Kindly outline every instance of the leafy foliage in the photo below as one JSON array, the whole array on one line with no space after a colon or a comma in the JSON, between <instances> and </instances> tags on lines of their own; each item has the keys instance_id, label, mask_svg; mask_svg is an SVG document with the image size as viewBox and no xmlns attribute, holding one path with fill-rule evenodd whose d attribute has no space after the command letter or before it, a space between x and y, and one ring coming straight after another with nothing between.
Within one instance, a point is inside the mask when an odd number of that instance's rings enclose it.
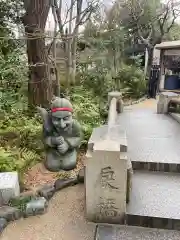
<instances>
[{"instance_id":1,"label":"leafy foliage","mask_svg":"<svg viewBox=\"0 0 180 240\"><path fill-rule=\"evenodd\" d=\"M133 95L133 98L140 98L146 94L146 88L147 90L146 84L147 86L147 81L145 80L143 71L139 67L131 65L127 65L123 64L117 75L117 78L120 82L123 89L124 95L127 97L132 97Z\"/></svg>"},{"instance_id":2,"label":"leafy foliage","mask_svg":"<svg viewBox=\"0 0 180 240\"><path fill-rule=\"evenodd\" d=\"M17 170L20 172L26 170L28 166L36 162L41 159L41 154L43 151L43 147L41 141L41 127L37 120L33 119L29 119L28 117L24 116L22 112L18 114L13 113L5 114L4 118L0 122L0 137L1 135L0 143L2 147L0 149L1 154L0 167L0 171L13 171Z\"/></svg>"},{"instance_id":3,"label":"leafy foliage","mask_svg":"<svg viewBox=\"0 0 180 240\"><path fill-rule=\"evenodd\" d=\"M82 86L76 86L78 87L74 87L71 92L71 99L74 106L75 112L75 116L79 121L83 128L84 135L84 139L83 143L85 143L86 144L92 132L93 127L99 126L102 122L102 119L100 118L99 105L97 104L98 102L98 96L95 96L92 91L89 91Z\"/></svg>"},{"instance_id":4,"label":"leafy foliage","mask_svg":"<svg viewBox=\"0 0 180 240\"><path fill-rule=\"evenodd\" d=\"M24 67L25 63L21 58L21 50L17 49L16 50L5 55L5 57L0 51L0 79L1 83L0 90L0 110L4 110L8 111L12 108L13 109L16 105L16 108L22 109L26 105L24 104L25 100L25 97L24 92L27 85L27 69L28 68Z\"/></svg>"},{"instance_id":5,"label":"leafy foliage","mask_svg":"<svg viewBox=\"0 0 180 240\"><path fill-rule=\"evenodd\" d=\"M33 199L35 199L31 196L22 196L20 197L11 199L9 202L9 205L13 207L17 207L21 212L21 213L25 213L24 212L26 209L27 203L31 201Z\"/></svg>"}]
</instances>

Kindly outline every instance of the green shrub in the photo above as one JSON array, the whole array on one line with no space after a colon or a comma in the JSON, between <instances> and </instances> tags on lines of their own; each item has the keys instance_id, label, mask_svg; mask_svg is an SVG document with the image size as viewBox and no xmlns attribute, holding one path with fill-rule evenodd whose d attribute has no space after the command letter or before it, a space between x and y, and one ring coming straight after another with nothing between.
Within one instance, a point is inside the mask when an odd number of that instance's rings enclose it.
<instances>
[{"instance_id":1,"label":"green shrub","mask_svg":"<svg viewBox=\"0 0 180 240\"><path fill-rule=\"evenodd\" d=\"M125 97L136 98L141 98L146 92L147 87L147 83L144 76L144 72L142 70L139 66L139 62L137 60L137 64L131 65L124 64L122 63L117 73L112 69L108 69L102 65L103 66L97 66L91 69L86 71L87 72L78 73L78 78L81 78L80 79L79 83L85 87L86 89L90 89L94 94L96 96L98 96L98 99L100 103L104 102L104 105L106 101L107 103L107 98L108 92L116 90L123 92Z\"/></svg>"},{"instance_id":2,"label":"green shrub","mask_svg":"<svg viewBox=\"0 0 180 240\"><path fill-rule=\"evenodd\" d=\"M24 104L27 105L27 99L25 96L25 92L27 91L27 87L28 77L27 79L28 68L24 66L26 65L26 61L22 59L23 50L22 53L20 48L16 49L13 51L9 51L5 56L1 51L1 47L0 49L0 78L1 82L0 91L0 110L4 110L8 112L12 109L14 108L18 109L18 108L22 109L24 106Z\"/></svg>"},{"instance_id":3,"label":"green shrub","mask_svg":"<svg viewBox=\"0 0 180 240\"><path fill-rule=\"evenodd\" d=\"M3 148L1 146L0 151L0 172L15 171L17 171L21 173L25 171L27 168L28 167L35 162L36 162L39 157L36 153L37 152L34 152L24 148L25 149L15 148L17 147L11 148L7 148L9 147Z\"/></svg>"},{"instance_id":4,"label":"green shrub","mask_svg":"<svg viewBox=\"0 0 180 240\"><path fill-rule=\"evenodd\" d=\"M103 66L99 65L101 66L97 66L85 72L78 73L77 77L81 80L77 82L87 90L85 91L89 91L90 90L93 94L93 95L97 96L97 98L99 102L106 98L107 101L107 97L108 93L116 88L115 83L115 82L113 79L114 74L113 71L108 70L105 66L101 65Z\"/></svg>"},{"instance_id":5,"label":"green shrub","mask_svg":"<svg viewBox=\"0 0 180 240\"><path fill-rule=\"evenodd\" d=\"M100 117L99 104L98 97L99 96L95 97L92 91L89 91L82 86L77 86L79 87L75 87L71 90L70 97L74 107L75 112L75 116L78 120L82 126L84 134L84 139L83 143L85 143L86 144L92 132L93 128L102 124L102 120Z\"/></svg>"},{"instance_id":6,"label":"green shrub","mask_svg":"<svg viewBox=\"0 0 180 240\"><path fill-rule=\"evenodd\" d=\"M1 157L0 158L0 172L7 171L14 171L23 172L31 165L42 159L43 147L41 140L41 130L42 128L39 122L34 118L31 119L24 115L19 113L19 115L10 113L8 114L6 113L3 118L0 122L0 146L1 144L0 153Z\"/></svg>"},{"instance_id":7,"label":"green shrub","mask_svg":"<svg viewBox=\"0 0 180 240\"><path fill-rule=\"evenodd\" d=\"M9 202L9 204L11 207L15 207L17 208L22 212L20 213L24 213L25 209L26 211L27 204L34 198L31 196L22 196L20 197L11 199Z\"/></svg>"},{"instance_id":8,"label":"green shrub","mask_svg":"<svg viewBox=\"0 0 180 240\"><path fill-rule=\"evenodd\" d=\"M133 65L127 65L123 64L118 73L116 78L120 81L124 94L127 97L136 98L141 98L142 96L146 94L147 87L147 83L145 79L143 71L137 66Z\"/></svg>"}]
</instances>

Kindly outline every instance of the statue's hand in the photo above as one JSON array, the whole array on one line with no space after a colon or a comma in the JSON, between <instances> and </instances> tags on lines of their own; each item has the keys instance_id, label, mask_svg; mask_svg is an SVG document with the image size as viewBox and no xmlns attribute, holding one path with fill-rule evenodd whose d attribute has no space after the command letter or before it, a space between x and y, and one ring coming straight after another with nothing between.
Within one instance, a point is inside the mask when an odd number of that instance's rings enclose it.
<instances>
[{"instance_id":1,"label":"statue's hand","mask_svg":"<svg viewBox=\"0 0 180 240\"><path fill-rule=\"evenodd\" d=\"M64 142L64 138L61 136L57 137L52 137L52 143L55 145L62 145Z\"/></svg>"},{"instance_id":2,"label":"statue's hand","mask_svg":"<svg viewBox=\"0 0 180 240\"><path fill-rule=\"evenodd\" d=\"M61 153L63 154L66 153L69 147L66 141L64 141L64 143L60 145L57 146L57 148L60 154Z\"/></svg>"}]
</instances>

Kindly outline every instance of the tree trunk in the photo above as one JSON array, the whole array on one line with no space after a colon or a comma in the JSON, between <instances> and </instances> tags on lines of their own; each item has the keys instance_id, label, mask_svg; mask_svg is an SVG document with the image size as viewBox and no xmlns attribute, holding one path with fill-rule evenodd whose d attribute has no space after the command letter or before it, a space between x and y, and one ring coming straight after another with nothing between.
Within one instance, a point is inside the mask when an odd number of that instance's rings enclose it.
<instances>
[{"instance_id":1,"label":"tree trunk","mask_svg":"<svg viewBox=\"0 0 180 240\"><path fill-rule=\"evenodd\" d=\"M72 45L73 41L70 37L67 41L67 69L66 79L68 86L69 87L72 82L73 66L73 60ZM74 0L71 0L71 5L69 21L69 27L68 32L69 36L72 35L72 28L73 10Z\"/></svg>"},{"instance_id":2,"label":"tree trunk","mask_svg":"<svg viewBox=\"0 0 180 240\"><path fill-rule=\"evenodd\" d=\"M56 10L54 6L52 6L52 12L54 19L55 24L54 29L54 37L52 46L53 54L53 60L52 60L54 67L54 74L55 78L53 82L52 81L53 88L53 92L55 96L60 96L60 81L59 74L57 68L57 42L55 36L56 38L58 23L56 12ZM63 0L61 0L60 5L62 1Z\"/></svg>"},{"instance_id":3,"label":"tree trunk","mask_svg":"<svg viewBox=\"0 0 180 240\"><path fill-rule=\"evenodd\" d=\"M72 69L71 78L71 82L74 86L75 84L76 75L77 55L77 36L75 36L72 44Z\"/></svg>"},{"instance_id":4,"label":"tree trunk","mask_svg":"<svg viewBox=\"0 0 180 240\"><path fill-rule=\"evenodd\" d=\"M26 13L23 19L23 23L25 28L25 32L27 37L27 50L29 69L28 95L29 106L33 106L40 105L38 106L48 107L53 95L53 91L51 79L50 74L50 70L48 62L48 56L46 47L45 42L44 31L48 15L50 7L50 0L31 0L26 6ZM24 4L28 1L24 0Z\"/></svg>"},{"instance_id":5,"label":"tree trunk","mask_svg":"<svg viewBox=\"0 0 180 240\"><path fill-rule=\"evenodd\" d=\"M71 44L72 40L70 38L68 39L67 37L66 44L66 55L65 53L66 59L66 85L67 89L69 89L71 81L72 65L72 57Z\"/></svg>"}]
</instances>

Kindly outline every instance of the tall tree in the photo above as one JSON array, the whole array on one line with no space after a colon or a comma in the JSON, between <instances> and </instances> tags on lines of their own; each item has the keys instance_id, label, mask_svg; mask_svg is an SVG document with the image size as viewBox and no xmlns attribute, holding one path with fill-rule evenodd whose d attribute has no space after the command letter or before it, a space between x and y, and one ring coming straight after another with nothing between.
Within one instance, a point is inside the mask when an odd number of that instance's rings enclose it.
<instances>
[{"instance_id":1,"label":"tall tree","mask_svg":"<svg viewBox=\"0 0 180 240\"><path fill-rule=\"evenodd\" d=\"M58 34L61 38L64 43L64 54L66 58L66 79L67 87L70 83L75 84L76 69L77 59L77 43L78 39L79 27L81 26L89 19L96 8L98 3L98 0L92 0L88 1L80 0L71 0L68 8L64 15L65 15L65 19L63 22L62 15L63 1L61 0L59 2L56 0L52 0L53 4L52 3L52 8L54 8L54 19L57 19L59 29L58 30ZM57 36L57 33L54 34ZM53 44L50 45L53 46Z\"/></svg>"},{"instance_id":2,"label":"tall tree","mask_svg":"<svg viewBox=\"0 0 180 240\"><path fill-rule=\"evenodd\" d=\"M169 0L165 3L163 3L159 0L125 0L121 6L121 12L125 10L126 14L122 20L122 23L126 21L128 26L137 37L144 45L146 50L146 64L152 52L152 50L155 44L162 42L163 39L165 39L172 28L175 24L177 18L179 17L180 13L179 9L180 3L176 2L173 0ZM145 75L147 71L147 63L145 69Z\"/></svg>"},{"instance_id":3,"label":"tall tree","mask_svg":"<svg viewBox=\"0 0 180 240\"><path fill-rule=\"evenodd\" d=\"M45 45L45 27L50 8L51 4L50 0L24 0L24 5L26 12L22 19L24 24L27 41L27 51L29 67L29 80L28 84L29 102L29 106L39 105L47 107L52 99L53 91L52 84L50 76L50 71L48 61L48 56Z\"/></svg>"}]
</instances>

